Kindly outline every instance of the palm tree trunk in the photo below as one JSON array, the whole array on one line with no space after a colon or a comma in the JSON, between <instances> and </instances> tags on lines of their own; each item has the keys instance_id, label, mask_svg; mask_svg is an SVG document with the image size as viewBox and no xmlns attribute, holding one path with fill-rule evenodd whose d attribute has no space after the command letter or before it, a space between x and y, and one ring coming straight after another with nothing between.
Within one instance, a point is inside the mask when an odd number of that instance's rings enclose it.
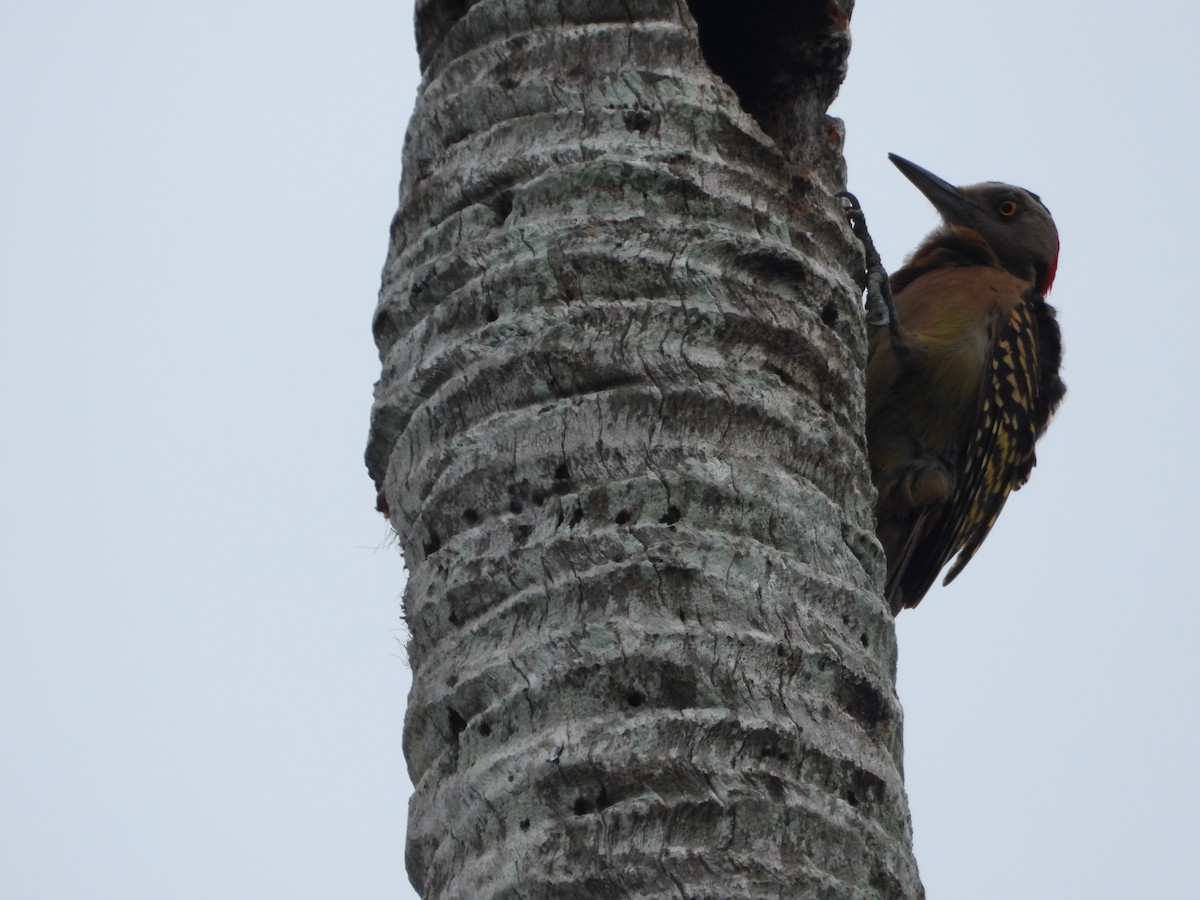
<instances>
[{"instance_id":1,"label":"palm tree trunk","mask_svg":"<svg viewBox=\"0 0 1200 900\"><path fill-rule=\"evenodd\" d=\"M417 0L417 29L424 79L405 148L402 187L374 328L382 363L366 460L411 571L404 598L413 679L404 746L414 786L406 856L410 877L424 898L766 897L921 897L904 791L893 621L880 596L884 560L872 533L871 491L862 438L865 343L855 278L862 260L832 194L844 185L840 124L824 115L844 71L848 11L828 2L675 3L664 0Z\"/></svg>"}]
</instances>

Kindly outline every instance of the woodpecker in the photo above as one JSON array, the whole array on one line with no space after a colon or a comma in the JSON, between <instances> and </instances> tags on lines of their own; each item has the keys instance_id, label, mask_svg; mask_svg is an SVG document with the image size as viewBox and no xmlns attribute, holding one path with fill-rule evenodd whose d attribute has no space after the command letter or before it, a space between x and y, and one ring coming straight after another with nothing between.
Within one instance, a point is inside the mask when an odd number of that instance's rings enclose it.
<instances>
[{"instance_id":1,"label":"woodpecker","mask_svg":"<svg viewBox=\"0 0 1200 900\"><path fill-rule=\"evenodd\" d=\"M888 158L932 203L944 220L887 280L855 199L849 195L851 221L867 252L869 349L866 386L868 458L877 492L877 533L888 558L885 594L894 614L918 604L944 566L958 554L943 583L948 585L971 559L991 529L1011 492L1025 484L1035 463L1035 446L1066 391L1059 374L1063 347L1054 309L1045 300L1055 277L1060 241L1050 212L1035 193L996 181L959 188L893 153Z\"/></svg>"}]
</instances>

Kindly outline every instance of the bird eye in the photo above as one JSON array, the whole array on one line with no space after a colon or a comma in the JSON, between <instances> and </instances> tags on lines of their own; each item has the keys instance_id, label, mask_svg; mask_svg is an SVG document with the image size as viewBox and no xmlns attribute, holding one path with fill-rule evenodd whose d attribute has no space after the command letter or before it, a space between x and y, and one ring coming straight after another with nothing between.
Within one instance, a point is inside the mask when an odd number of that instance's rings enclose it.
<instances>
[{"instance_id":1,"label":"bird eye","mask_svg":"<svg viewBox=\"0 0 1200 900\"><path fill-rule=\"evenodd\" d=\"M1019 207L1017 202L1011 199L1004 199L997 205L997 210L1000 215L1006 217L1010 217L1014 215L1018 212Z\"/></svg>"}]
</instances>

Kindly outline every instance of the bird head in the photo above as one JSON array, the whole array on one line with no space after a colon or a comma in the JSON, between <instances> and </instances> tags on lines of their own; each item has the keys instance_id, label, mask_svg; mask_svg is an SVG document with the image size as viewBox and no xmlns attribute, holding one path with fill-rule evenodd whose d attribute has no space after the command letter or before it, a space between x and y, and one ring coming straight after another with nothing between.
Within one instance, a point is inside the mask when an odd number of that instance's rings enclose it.
<instances>
[{"instance_id":1,"label":"bird head","mask_svg":"<svg viewBox=\"0 0 1200 900\"><path fill-rule=\"evenodd\" d=\"M1008 271L1035 284L1043 296L1049 291L1055 277L1059 251L1058 233L1050 212L1037 195L1020 187L998 182L987 182L970 186L956 187L925 169L894 154L889 154L889 159L926 197L940 213L947 224L967 227L977 232L988 244Z\"/></svg>"}]
</instances>

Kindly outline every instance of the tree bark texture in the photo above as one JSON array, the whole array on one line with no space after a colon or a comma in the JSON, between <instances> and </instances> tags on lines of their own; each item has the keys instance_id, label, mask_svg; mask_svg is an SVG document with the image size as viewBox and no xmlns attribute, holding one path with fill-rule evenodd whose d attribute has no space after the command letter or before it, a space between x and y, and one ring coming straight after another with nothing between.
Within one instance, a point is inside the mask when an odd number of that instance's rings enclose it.
<instances>
[{"instance_id":1,"label":"tree bark texture","mask_svg":"<svg viewBox=\"0 0 1200 900\"><path fill-rule=\"evenodd\" d=\"M401 195L373 328L382 361L366 458L411 572L404 597L413 678L404 747L414 786L407 845L408 874L424 898L763 897L920 897L903 782L893 623L880 595L884 559L873 535L872 498L862 436L865 342L856 281L863 262L833 194L844 185L840 124L824 114L843 75L850 1L713 3L658 0L417 0L418 41L424 78L405 148Z\"/></svg>"}]
</instances>

